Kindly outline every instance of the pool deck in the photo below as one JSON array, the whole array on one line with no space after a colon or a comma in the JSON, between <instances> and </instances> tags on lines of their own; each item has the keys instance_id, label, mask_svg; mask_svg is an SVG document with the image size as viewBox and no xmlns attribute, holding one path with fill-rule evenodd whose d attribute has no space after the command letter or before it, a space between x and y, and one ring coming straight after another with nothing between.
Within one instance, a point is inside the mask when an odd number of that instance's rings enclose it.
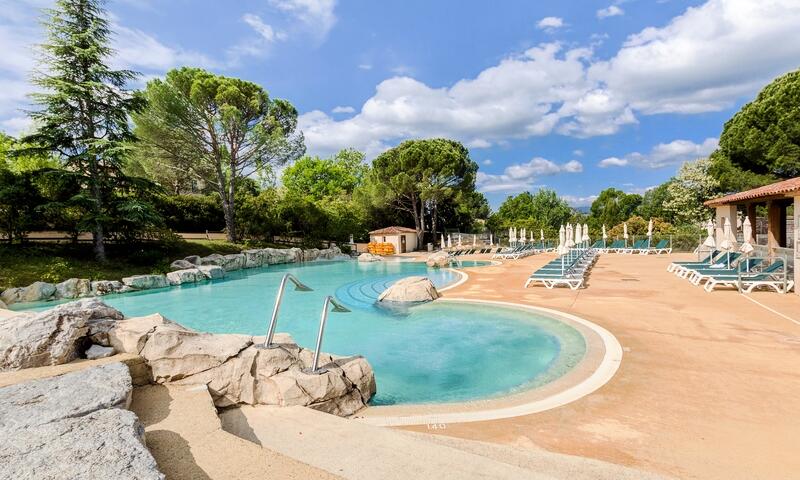
<instances>
[{"instance_id":1,"label":"pool deck","mask_svg":"<svg viewBox=\"0 0 800 480\"><path fill-rule=\"evenodd\" d=\"M576 291L523 286L528 274L554 257L549 253L493 266L464 269L471 275L465 283L446 292L444 296L511 302L555 309L584 318L612 332L623 346L624 356L617 374L599 390L569 404L537 414L499 420L429 426L401 427L405 429L589 457L681 478L724 479L788 479L800 476L799 440L800 436L800 296L758 291L746 297L732 290L708 293L665 271L670 261L693 259L691 255L649 256L608 254L600 258L588 277L587 288Z\"/></svg>"}]
</instances>

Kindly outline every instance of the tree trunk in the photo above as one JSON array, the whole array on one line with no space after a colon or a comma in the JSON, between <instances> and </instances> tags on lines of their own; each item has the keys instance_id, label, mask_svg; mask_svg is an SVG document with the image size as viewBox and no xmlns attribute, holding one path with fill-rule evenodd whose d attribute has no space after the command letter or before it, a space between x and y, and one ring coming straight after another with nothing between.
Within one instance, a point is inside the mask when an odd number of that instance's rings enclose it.
<instances>
[{"instance_id":1,"label":"tree trunk","mask_svg":"<svg viewBox=\"0 0 800 480\"><path fill-rule=\"evenodd\" d=\"M90 154L92 159L91 168L91 185L93 197L95 213L96 218L100 216L103 208L102 187L99 180L100 172L100 160L95 154ZM95 219L93 233L93 249L96 260L103 263L107 260L104 241L104 230L102 222ZM90 132L94 137L94 131L90 127Z\"/></svg>"},{"instance_id":2,"label":"tree trunk","mask_svg":"<svg viewBox=\"0 0 800 480\"><path fill-rule=\"evenodd\" d=\"M431 221L433 242L435 243L438 223L437 221L438 203L435 199L433 202L432 216Z\"/></svg>"},{"instance_id":3,"label":"tree trunk","mask_svg":"<svg viewBox=\"0 0 800 480\"><path fill-rule=\"evenodd\" d=\"M423 240L423 228L421 216L423 212L421 202L418 202L416 195L412 195L411 199L412 201L412 213L414 218L417 237L417 242L418 248L421 248Z\"/></svg>"}]
</instances>

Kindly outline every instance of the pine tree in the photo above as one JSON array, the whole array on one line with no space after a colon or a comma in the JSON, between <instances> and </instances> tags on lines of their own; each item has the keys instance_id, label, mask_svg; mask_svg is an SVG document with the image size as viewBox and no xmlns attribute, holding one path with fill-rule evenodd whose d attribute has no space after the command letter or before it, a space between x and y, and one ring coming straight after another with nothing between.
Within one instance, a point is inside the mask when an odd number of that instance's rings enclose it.
<instances>
[{"instance_id":1,"label":"pine tree","mask_svg":"<svg viewBox=\"0 0 800 480\"><path fill-rule=\"evenodd\" d=\"M52 152L59 156L67 173L76 177L81 189L74 201L83 207L84 214L80 224L81 229L92 231L95 257L101 261L106 261L105 242L108 224L114 220L114 196L131 188L136 181L123 175L125 142L132 139L128 121L129 114L140 109L144 101L124 88L126 83L137 77L138 73L127 70L112 70L107 64L114 51L109 47L111 33L102 0L57 0L54 8L46 10L43 24L47 32L45 43L40 46L41 56L39 69L35 72L33 83L45 91L31 95L39 109L30 113L38 130L23 140L43 150Z\"/></svg>"}]
</instances>

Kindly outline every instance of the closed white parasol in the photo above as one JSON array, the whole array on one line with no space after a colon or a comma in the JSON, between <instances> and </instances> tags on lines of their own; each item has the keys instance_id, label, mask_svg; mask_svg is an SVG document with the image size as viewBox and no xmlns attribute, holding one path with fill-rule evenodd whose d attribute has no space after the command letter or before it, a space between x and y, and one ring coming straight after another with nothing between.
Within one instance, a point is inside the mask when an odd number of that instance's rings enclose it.
<instances>
[{"instance_id":1,"label":"closed white parasol","mask_svg":"<svg viewBox=\"0 0 800 480\"><path fill-rule=\"evenodd\" d=\"M715 248L716 244L714 236L715 231L713 222L710 220L706 223L707 237L703 244L705 246L711 248Z\"/></svg>"}]
</instances>

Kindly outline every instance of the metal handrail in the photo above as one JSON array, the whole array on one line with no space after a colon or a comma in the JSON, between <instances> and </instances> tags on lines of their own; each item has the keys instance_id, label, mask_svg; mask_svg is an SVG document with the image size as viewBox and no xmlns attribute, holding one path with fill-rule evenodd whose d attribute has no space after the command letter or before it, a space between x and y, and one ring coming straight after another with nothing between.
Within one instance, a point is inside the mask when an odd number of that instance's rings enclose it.
<instances>
[{"instance_id":1,"label":"metal handrail","mask_svg":"<svg viewBox=\"0 0 800 480\"><path fill-rule=\"evenodd\" d=\"M275 303L269 325L267 336L263 345L266 348L274 348L277 346L272 344L272 342L276 327L278 314L284 293L287 280L291 281L295 286L295 291L312 291L312 289L301 282L293 275L288 273L283 276L277 294Z\"/></svg>"},{"instance_id":2,"label":"metal handrail","mask_svg":"<svg viewBox=\"0 0 800 480\"><path fill-rule=\"evenodd\" d=\"M351 311L331 296L326 296L323 305L315 351L311 368L305 369L305 373L314 374L321 374L326 372L326 369L318 367L319 358L322 347L322 341L325 327L327 320L330 305L334 306L332 311L336 313L346 313Z\"/></svg>"}]
</instances>

